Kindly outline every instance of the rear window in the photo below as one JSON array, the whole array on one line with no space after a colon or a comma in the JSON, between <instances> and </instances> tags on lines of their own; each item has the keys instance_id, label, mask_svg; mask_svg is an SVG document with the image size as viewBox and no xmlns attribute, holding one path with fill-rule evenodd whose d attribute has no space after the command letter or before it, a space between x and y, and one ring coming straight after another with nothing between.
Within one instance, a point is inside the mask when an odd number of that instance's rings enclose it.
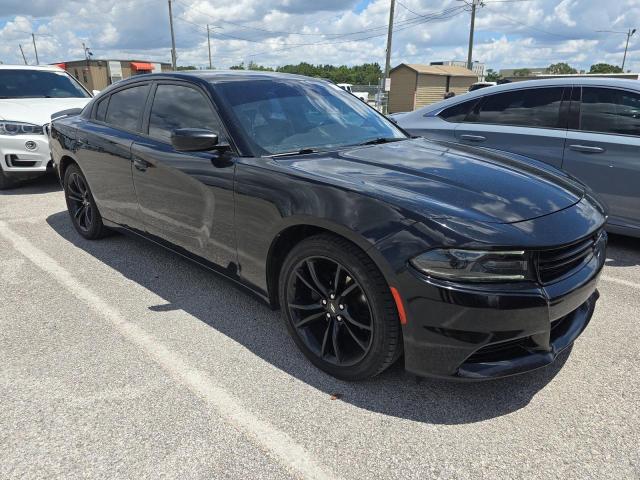
<instances>
[{"instance_id":1,"label":"rear window","mask_svg":"<svg viewBox=\"0 0 640 480\"><path fill-rule=\"evenodd\" d=\"M138 131L140 127L140 121L146 101L149 85L139 85L116 92L110 95L110 98L105 119L106 122L118 128L134 131Z\"/></svg>"},{"instance_id":2,"label":"rear window","mask_svg":"<svg viewBox=\"0 0 640 480\"><path fill-rule=\"evenodd\" d=\"M99 101L99 102L96 109L95 119L99 121L105 121L105 120L107 109L109 102L109 97L108 97Z\"/></svg>"},{"instance_id":3,"label":"rear window","mask_svg":"<svg viewBox=\"0 0 640 480\"><path fill-rule=\"evenodd\" d=\"M498 124L517 126L547 128L562 128L560 117L560 110L564 87L554 87L552 88L538 88L519 90L486 96L479 106L467 117L466 121L475 123Z\"/></svg>"},{"instance_id":4,"label":"rear window","mask_svg":"<svg viewBox=\"0 0 640 480\"><path fill-rule=\"evenodd\" d=\"M625 135L640 136L640 94L633 92L604 88L583 87L580 120L580 129L584 131Z\"/></svg>"},{"instance_id":5,"label":"rear window","mask_svg":"<svg viewBox=\"0 0 640 480\"><path fill-rule=\"evenodd\" d=\"M8 99L13 98L86 98L90 96L81 86L80 84L63 70L57 71L29 70L30 69L2 69L0 72L0 98Z\"/></svg>"},{"instance_id":6,"label":"rear window","mask_svg":"<svg viewBox=\"0 0 640 480\"><path fill-rule=\"evenodd\" d=\"M444 110L438 114L439 117L449 122L459 123L464 121L466 117L473 108L479 101L480 99L476 98L476 99L458 104L450 107Z\"/></svg>"}]
</instances>

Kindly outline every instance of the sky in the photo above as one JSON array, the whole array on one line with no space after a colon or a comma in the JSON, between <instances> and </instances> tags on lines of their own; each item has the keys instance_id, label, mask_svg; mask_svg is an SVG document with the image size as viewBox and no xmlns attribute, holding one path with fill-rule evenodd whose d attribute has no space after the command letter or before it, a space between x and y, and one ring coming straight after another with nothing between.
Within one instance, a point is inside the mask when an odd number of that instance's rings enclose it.
<instances>
[{"instance_id":1,"label":"sky","mask_svg":"<svg viewBox=\"0 0 640 480\"><path fill-rule=\"evenodd\" d=\"M377 62L384 66L390 0L172 0L178 65L208 66L207 23L210 27L213 67L220 69L242 62L276 66L304 61L316 64L355 64ZM496 70L503 68L541 67L564 61L579 69L587 69L595 63L621 64L627 35L603 31L625 32L630 28L638 28L639 32L631 38L625 70L640 71L640 0L484 0L484 6L478 8L473 58ZM170 62L170 32L167 0L0 0L0 60L4 63L23 63L19 45L23 47L27 62L36 64L31 34L35 33L40 63L49 63L83 59L83 41L97 59L135 59ZM396 0L391 66L401 63L426 63L443 60L466 60L470 18L468 0Z\"/></svg>"}]
</instances>

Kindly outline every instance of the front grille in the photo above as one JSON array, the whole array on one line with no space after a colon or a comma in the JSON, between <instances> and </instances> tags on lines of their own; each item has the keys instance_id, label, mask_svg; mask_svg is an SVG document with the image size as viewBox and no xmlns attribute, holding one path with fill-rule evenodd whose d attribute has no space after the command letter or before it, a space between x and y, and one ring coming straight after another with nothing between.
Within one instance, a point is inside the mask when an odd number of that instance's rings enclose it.
<instances>
[{"instance_id":1,"label":"front grille","mask_svg":"<svg viewBox=\"0 0 640 480\"><path fill-rule=\"evenodd\" d=\"M538 276L540 281L545 284L561 280L582 266L590 260L601 232L600 231L588 238L572 244L552 249L538 251L536 260Z\"/></svg>"}]
</instances>

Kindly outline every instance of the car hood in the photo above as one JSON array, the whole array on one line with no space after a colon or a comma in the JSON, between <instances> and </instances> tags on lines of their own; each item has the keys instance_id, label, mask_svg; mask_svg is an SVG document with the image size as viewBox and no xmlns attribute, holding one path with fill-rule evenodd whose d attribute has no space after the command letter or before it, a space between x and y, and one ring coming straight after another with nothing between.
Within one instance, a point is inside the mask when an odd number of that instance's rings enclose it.
<instances>
[{"instance_id":1,"label":"car hood","mask_svg":"<svg viewBox=\"0 0 640 480\"><path fill-rule=\"evenodd\" d=\"M18 98L16 99L0 99L0 119L24 122L39 125L43 125L50 122L52 114L64 110L74 108L83 108L92 98Z\"/></svg>"},{"instance_id":2,"label":"car hood","mask_svg":"<svg viewBox=\"0 0 640 480\"><path fill-rule=\"evenodd\" d=\"M583 186L561 172L535 161L525 162L500 153L470 147L432 142L425 139L414 139L379 145L353 148L325 154L318 154L292 159L278 159L279 163L288 163L290 168L343 185L369 195L382 198L421 217L434 218L460 218L489 223L515 223L547 215L567 208L579 202L585 194Z\"/></svg>"}]
</instances>

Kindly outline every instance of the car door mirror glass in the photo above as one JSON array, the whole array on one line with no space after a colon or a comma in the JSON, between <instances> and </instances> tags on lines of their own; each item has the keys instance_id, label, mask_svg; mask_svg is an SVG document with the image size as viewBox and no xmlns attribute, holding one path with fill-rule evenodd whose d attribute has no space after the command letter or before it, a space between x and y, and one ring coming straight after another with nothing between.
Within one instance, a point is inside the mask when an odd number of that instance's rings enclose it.
<instances>
[{"instance_id":1,"label":"car door mirror glass","mask_svg":"<svg viewBox=\"0 0 640 480\"><path fill-rule=\"evenodd\" d=\"M171 135L171 142L175 150L179 151L188 152L207 151L223 146L219 144L219 137L217 133L207 129L195 129L183 128L174 130Z\"/></svg>"}]
</instances>

